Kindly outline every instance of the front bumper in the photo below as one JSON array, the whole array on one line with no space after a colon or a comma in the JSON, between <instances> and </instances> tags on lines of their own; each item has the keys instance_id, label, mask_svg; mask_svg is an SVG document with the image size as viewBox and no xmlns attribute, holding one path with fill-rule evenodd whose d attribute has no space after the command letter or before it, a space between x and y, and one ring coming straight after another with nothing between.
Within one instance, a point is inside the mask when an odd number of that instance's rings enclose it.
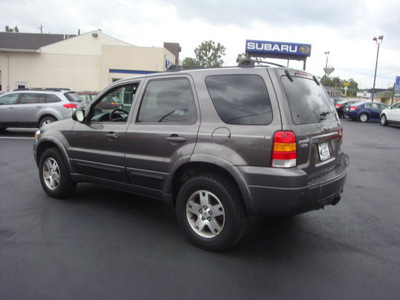
<instances>
[{"instance_id":1,"label":"front bumper","mask_svg":"<svg viewBox=\"0 0 400 300\"><path fill-rule=\"evenodd\" d=\"M245 198L245 204L247 211L250 215L292 215L323 208L325 205L336 204L340 199L340 195L343 191L347 175L349 160L348 156L342 152L340 165L330 172L312 180L307 180L307 175L303 170L295 169L256 168L248 167L238 168L247 183L249 193L249 197Z\"/></svg>"}]
</instances>

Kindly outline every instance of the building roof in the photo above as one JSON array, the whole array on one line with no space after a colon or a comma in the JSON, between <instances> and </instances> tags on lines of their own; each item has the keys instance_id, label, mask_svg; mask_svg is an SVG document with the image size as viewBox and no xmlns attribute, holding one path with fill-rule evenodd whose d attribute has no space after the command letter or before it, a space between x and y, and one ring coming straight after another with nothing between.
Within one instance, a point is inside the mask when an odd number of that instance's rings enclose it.
<instances>
[{"instance_id":1,"label":"building roof","mask_svg":"<svg viewBox=\"0 0 400 300\"><path fill-rule=\"evenodd\" d=\"M26 33L20 33L0 32L0 51L19 52L35 52L40 48L75 36L77 35L53 34L48 34Z\"/></svg>"}]
</instances>

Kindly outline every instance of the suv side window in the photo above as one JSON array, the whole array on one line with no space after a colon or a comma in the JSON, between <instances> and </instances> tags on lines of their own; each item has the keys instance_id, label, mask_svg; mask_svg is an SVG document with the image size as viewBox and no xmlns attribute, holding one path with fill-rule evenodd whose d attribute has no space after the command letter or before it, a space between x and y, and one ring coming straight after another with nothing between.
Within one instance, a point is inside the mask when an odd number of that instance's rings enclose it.
<instances>
[{"instance_id":1,"label":"suv side window","mask_svg":"<svg viewBox=\"0 0 400 300\"><path fill-rule=\"evenodd\" d=\"M52 103L61 102L62 100L57 96L53 94L47 94L45 95L46 103Z\"/></svg>"},{"instance_id":2,"label":"suv side window","mask_svg":"<svg viewBox=\"0 0 400 300\"><path fill-rule=\"evenodd\" d=\"M0 98L0 105L12 105L17 104L18 96L18 94L7 94L1 97Z\"/></svg>"},{"instance_id":3,"label":"suv side window","mask_svg":"<svg viewBox=\"0 0 400 300\"><path fill-rule=\"evenodd\" d=\"M273 118L272 110L269 95L263 79L257 75L244 74L246 75L222 75L208 76L206 79L206 84L211 98L219 116L223 122L228 124L247 125L266 125L271 123Z\"/></svg>"},{"instance_id":4,"label":"suv side window","mask_svg":"<svg viewBox=\"0 0 400 300\"><path fill-rule=\"evenodd\" d=\"M44 101L44 100L41 94L35 93L21 93L18 101L20 105L21 104L30 104L43 103Z\"/></svg>"},{"instance_id":5,"label":"suv side window","mask_svg":"<svg viewBox=\"0 0 400 300\"><path fill-rule=\"evenodd\" d=\"M194 124L196 121L196 113L195 102L190 82L185 78L176 78L178 79L156 80L150 81L144 94L137 120L139 122L148 122L152 123L157 122L164 122L190 124Z\"/></svg>"},{"instance_id":6,"label":"suv side window","mask_svg":"<svg viewBox=\"0 0 400 300\"><path fill-rule=\"evenodd\" d=\"M131 84L115 87L103 96L100 101L95 104L91 109L91 115L92 113L91 121L104 122L104 121L119 122L126 122L138 87L140 83Z\"/></svg>"}]
</instances>

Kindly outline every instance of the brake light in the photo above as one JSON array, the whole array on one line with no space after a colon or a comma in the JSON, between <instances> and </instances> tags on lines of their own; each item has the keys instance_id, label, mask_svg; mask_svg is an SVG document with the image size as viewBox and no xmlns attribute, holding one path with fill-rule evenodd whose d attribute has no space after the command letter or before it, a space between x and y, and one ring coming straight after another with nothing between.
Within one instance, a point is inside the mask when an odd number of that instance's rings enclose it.
<instances>
[{"instance_id":1,"label":"brake light","mask_svg":"<svg viewBox=\"0 0 400 300\"><path fill-rule=\"evenodd\" d=\"M296 167L297 152L296 143L296 139L295 134L291 131L279 131L274 134L273 143L272 160L271 165L272 167L287 168Z\"/></svg>"},{"instance_id":2,"label":"brake light","mask_svg":"<svg viewBox=\"0 0 400 300\"><path fill-rule=\"evenodd\" d=\"M354 111L355 110L359 108L356 106L351 106L350 109L350 111Z\"/></svg>"},{"instance_id":3,"label":"brake light","mask_svg":"<svg viewBox=\"0 0 400 300\"><path fill-rule=\"evenodd\" d=\"M68 104L64 104L63 106L68 109L75 109L79 106L77 104L69 103Z\"/></svg>"},{"instance_id":4,"label":"brake light","mask_svg":"<svg viewBox=\"0 0 400 300\"><path fill-rule=\"evenodd\" d=\"M337 108L339 108L343 105L337 104L335 104L336 109Z\"/></svg>"},{"instance_id":5,"label":"brake light","mask_svg":"<svg viewBox=\"0 0 400 300\"><path fill-rule=\"evenodd\" d=\"M115 102L111 102L111 105L114 107L120 107L118 106L120 105Z\"/></svg>"},{"instance_id":6,"label":"brake light","mask_svg":"<svg viewBox=\"0 0 400 300\"><path fill-rule=\"evenodd\" d=\"M341 135L340 133L341 139L341 144L343 144L343 140L344 132L343 127L341 124L341 130L340 131Z\"/></svg>"}]
</instances>

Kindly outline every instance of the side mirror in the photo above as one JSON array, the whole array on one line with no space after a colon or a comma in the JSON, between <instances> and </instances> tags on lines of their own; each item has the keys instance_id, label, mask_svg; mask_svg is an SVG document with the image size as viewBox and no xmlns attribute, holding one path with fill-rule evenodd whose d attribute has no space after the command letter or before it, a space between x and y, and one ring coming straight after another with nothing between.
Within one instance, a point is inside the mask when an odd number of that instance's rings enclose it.
<instances>
[{"instance_id":1,"label":"side mirror","mask_svg":"<svg viewBox=\"0 0 400 300\"><path fill-rule=\"evenodd\" d=\"M74 120L82 123L83 122L85 118L84 111L82 110L77 110L73 113L72 118Z\"/></svg>"}]
</instances>

